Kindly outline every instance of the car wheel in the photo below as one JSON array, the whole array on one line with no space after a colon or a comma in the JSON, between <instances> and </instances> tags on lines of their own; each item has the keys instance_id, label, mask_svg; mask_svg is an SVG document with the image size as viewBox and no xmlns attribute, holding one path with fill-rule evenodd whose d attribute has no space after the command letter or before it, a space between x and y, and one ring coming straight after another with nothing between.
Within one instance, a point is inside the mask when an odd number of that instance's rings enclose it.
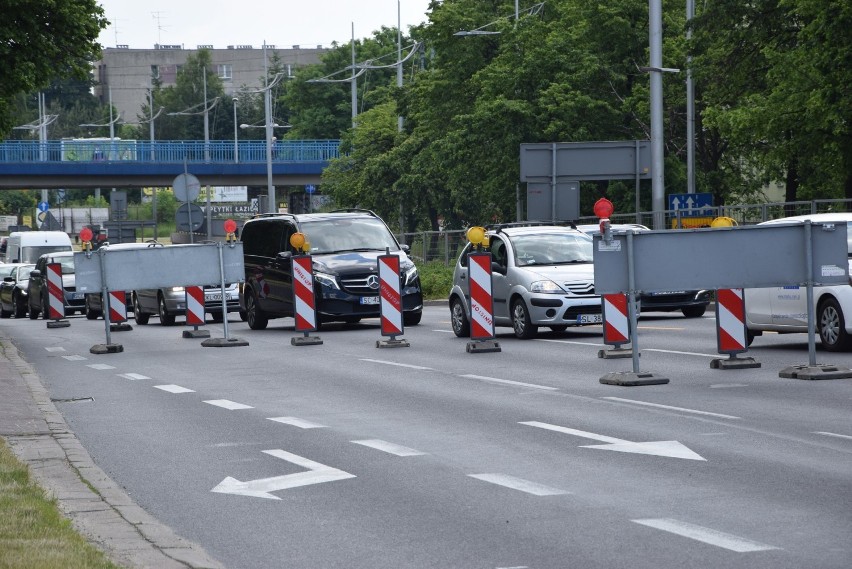
<instances>
[{"instance_id":1,"label":"car wheel","mask_svg":"<svg viewBox=\"0 0 852 569\"><path fill-rule=\"evenodd\" d=\"M422 311L415 312L405 313L403 315L404 326L414 326L419 325L422 318Z\"/></svg>"},{"instance_id":2,"label":"car wheel","mask_svg":"<svg viewBox=\"0 0 852 569\"><path fill-rule=\"evenodd\" d=\"M96 320L100 316L99 312L94 310L90 305L88 298L85 304L85 315L88 320Z\"/></svg>"},{"instance_id":3,"label":"car wheel","mask_svg":"<svg viewBox=\"0 0 852 569\"><path fill-rule=\"evenodd\" d=\"M158 313L160 320L161 325L165 326L169 326L174 325L176 317L172 314L169 314L166 306L164 296L159 295L158 300Z\"/></svg>"},{"instance_id":4,"label":"car wheel","mask_svg":"<svg viewBox=\"0 0 852 569\"><path fill-rule=\"evenodd\" d=\"M0 318L8 318L12 315L12 311L8 311L0 305Z\"/></svg>"},{"instance_id":5,"label":"car wheel","mask_svg":"<svg viewBox=\"0 0 852 569\"><path fill-rule=\"evenodd\" d=\"M550 329L554 332L558 332L560 333L566 331L568 327L567 325L557 325L555 326L550 326Z\"/></svg>"},{"instance_id":6,"label":"car wheel","mask_svg":"<svg viewBox=\"0 0 852 569\"><path fill-rule=\"evenodd\" d=\"M465 309L462 303L458 298L454 298L451 302L450 310L451 312L451 323L454 334L458 337L470 337L470 324L466 315Z\"/></svg>"},{"instance_id":7,"label":"car wheel","mask_svg":"<svg viewBox=\"0 0 852 569\"><path fill-rule=\"evenodd\" d=\"M838 302L833 298L829 298L819 305L818 313L819 335L822 343L827 351L843 351L852 347L852 339L845 329L845 320L841 309Z\"/></svg>"},{"instance_id":8,"label":"car wheel","mask_svg":"<svg viewBox=\"0 0 852 569\"><path fill-rule=\"evenodd\" d=\"M27 307L25 303L21 299L19 295L13 295L13 301L14 313L16 318L22 318L27 315Z\"/></svg>"},{"instance_id":9,"label":"car wheel","mask_svg":"<svg viewBox=\"0 0 852 569\"><path fill-rule=\"evenodd\" d=\"M133 292L132 299L134 318L135 322L139 325L147 325L149 321L150 315L143 312L140 306L139 301L137 295Z\"/></svg>"},{"instance_id":10,"label":"car wheel","mask_svg":"<svg viewBox=\"0 0 852 569\"><path fill-rule=\"evenodd\" d=\"M535 337L537 333L537 326L532 325L527 308L523 300L519 298L512 304L512 323L515 335L520 339L530 339Z\"/></svg>"},{"instance_id":11,"label":"car wheel","mask_svg":"<svg viewBox=\"0 0 852 569\"><path fill-rule=\"evenodd\" d=\"M686 307L682 309L683 315L688 318L697 318L703 316L706 311L706 306L693 306L691 307Z\"/></svg>"},{"instance_id":12,"label":"car wheel","mask_svg":"<svg viewBox=\"0 0 852 569\"><path fill-rule=\"evenodd\" d=\"M239 316L241 320L241 321L246 322L248 318L248 315L246 311L244 310L239 310Z\"/></svg>"},{"instance_id":13,"label":"car wheel","mask_svg":"<svg viewBox=\"0 0 852 569\"><path fill-rule=\"evenodd\" d=\"M220 323L223 322L223 314L220 312L216 312L214 313L210 313L212 322L216 323Z\"/></svg>"},{"instance_id":14,"label":"car wheel","mask_svg":"<svg viewBox=\"0 0 852 569\"><path fill-rule=\"evenodd\" d=\"M266 315L258 305L257 300L256 293L252 290L246 297L245 301L246 305L247 321L251 330L262 330L266 328L268 324L268 318Z\"/></svg>"}]
</instances>

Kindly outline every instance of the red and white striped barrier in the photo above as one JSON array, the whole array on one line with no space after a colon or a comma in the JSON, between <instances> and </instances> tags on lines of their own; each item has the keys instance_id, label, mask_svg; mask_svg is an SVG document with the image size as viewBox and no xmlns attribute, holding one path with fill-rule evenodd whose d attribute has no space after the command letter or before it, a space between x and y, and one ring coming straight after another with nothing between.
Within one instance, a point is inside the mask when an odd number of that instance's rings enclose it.
<instances>
[{"instance_id":1,"label":"red and white striped barrier","mask_svg":"<svg viewBox=\"0 0 852 569\"><path fill-rule=\"evenodd\" d=\"M185 286L186 302L186 310L185 314L186 320L186 325L199 326L205 324L205 300L203 288L199 286Z\"/></svg>"},{"instance_id":2,"label":"red and white striped barrier","mask_svg":"<svg viewBox=\"0 0 852 569\"><path fill-rule=\"evenodd\" d=\"M492 255L486 251L482 253L470 253L468 258L469 274L470 302L471 326L470 325L471 340L487 340L495 338L495 330L493 316L492 276L491 269Z\"/></svg>"},{"instance_id":3,"label":"red and white striped barrier","mask_svg":"<svg viewBox=\"0 0 852 569\"><path fill-rule=\"evenodd\" d=\"M393 338L398 335L402 335L404 330L401 295L400 258L396 255L380 255L378 259L378 267L380 288L381 335Z\"/></svg>"},{"instance_id":4,"label":"red and white striped barrier","mask_svg":"<svg viewBox=\"0 0 852 569\"><path fill-rule=\"evenodd\" d=\"M50 320L59 320L65 317L65 299L62 278L62 269L60 263L50 263L46 265L47 275L48 300L49 304L46 308Z\"/></svg>"},{"instance_id":5,"label":"red and white striped barrier","mask_svg":"<svg viewBox=\"0 0 852 569\"><path fill-rule=\"evenodd\" d=\"M313 283L312 260L311 255L298 255L292 257L293 288L295 328L297 332L309 332L317 330L317 323Z\"/></svg>"},{"instance_id":6,"label":"red and white striped barrier","mask_svg":"<svg viewBox=\"0 0 852 569\"><path fill-rule=\"evenodd\" d=\"M624 293L604 294L602 307L604 323L603 332L603 343L618 347L623 344L630 342L630 330L628 316L628 304L627 297Z\"/></svg>"},{"instance_id":7,"label":"red and white striped barrier","mask_svg":"<svg viewBox=\"0 0 852 569\"><path fill-rule=\"evenodd\" d=\"M109 318L111 323L121 324L127 321L126 299L126 295L125 291L111 291L108 293L109 299Z\"/></svg>"},{"instance_id":8,"label":"red and white striped barrier","mask_svg":"<svg viewBox=\"0 0 852 569\"><path fill-rule=\"evenodd\" d=\"M745 319L745 305L743 289L718 289L716 293L716 304L717 338L718 352L725 354L734 354L746 352L748 347Z\"/></svg>"}]
</instances>

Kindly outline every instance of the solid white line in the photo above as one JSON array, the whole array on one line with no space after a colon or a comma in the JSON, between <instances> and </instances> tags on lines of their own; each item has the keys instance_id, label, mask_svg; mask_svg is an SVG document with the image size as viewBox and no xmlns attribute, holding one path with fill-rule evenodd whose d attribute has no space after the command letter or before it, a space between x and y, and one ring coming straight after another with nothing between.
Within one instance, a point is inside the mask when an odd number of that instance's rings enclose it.
<instances>
[{"instance_id":1,"label":"solid white line","mask_svg":"<svg viewBox=\"0 0 852 569\"><path fill-rule=\"evenodd\" d=\"M733 383L729 384L713 384L708 387L712 388L717 389L730 388L747 387L750 385L746 384L742 384Z\"/></svg>"},{"instance_id":2,"label":"solid white line","mask_svg":"<svg viewBox=\"0 0 852 569\"><path fill-rule=\"evenodd\" d=\"M673 519L638 519L630 521L636 523L692 539L705 543L740 553L773 550L780 549L776 547L760 543L700 526Z\"/></svg>"},{"instance_id":3,"label":"solid white line","mask_svg":"<svg viewBox=\"0 0 852 569\"><path fill-rule=\"evenodd\" d=\"M353 443L369 447L391 454L402 457L409 456L418 456L426 454L424 453L410 448L385 441L376 439L370 440L362 440L350 441Z\"/></svg>"},{"instance_id":4,"label":"solid white line","mask_svg":"<svg viewBox=\"0 0 852 569\"><path fill-rule=\"evenodd\" d=\"M470 474L467 476L477 479L512 489L539 496L559 495L570 494L569 492L522 479L508 475L495 473L486 473L482 474Z\"/></svg>"},{"instance_id":5,"label":"solid white line","mask_svg":"<svg viewBox=\"0 0 852 569\"><path fill-rule=\"evenodd\" d=\"M161 390L176 394L182 393L186 393L195 392L193 390L176 385L172 384L167 385L159 385L154 387Z\"/></svg>"},{"instance_id":6,"label":"solid white line","mask_svg":"<svg viewBox=\"0 0 852 569\"><path fill-rule=\"evenodd\" d=\"M826 436L852 440L852 436L845 435L828 432L824 432L816 431L818 432L814 432L814 434L820 434Z\"/></svg>"},{"instance_id":7,"label":"solid white line","mask_svg":"<svg viewBox=\"0 0 852 569\"><path fill-rule=\"evenodd\" d=\"M202 402L230 410L252 409L253 407L228 400L221 399L223 400L207 400Z\"/></svg>"},{"instance_id":8,"label":"solid white line","mask_svg":"<svg viewBox=\"0 0 852 569\"><path fill-rule=\"evenodd\" d=\"M679 411L683 412L729 419L741 419L739 417L716 413L684 408L665 405L621 398L617 397L603 397L603 399L628 403L652 407Z\"/></svg>"},{"instance_id":9,"label":"solid white line","mask_svg":"<svg viewBox=\"0 0 852 569\"><path fill-rule=\"evenodd\" d=\"M371 359L365 358L361 358L361 361L402 367L421 370L433 370L433 368L408 364L394 362L382 360Z\"/></svg>"},{"instance_id":10,"label":"solid white line","mask_svg":"<svg viewBox=\"0 0 852 569\"><path fill-rule=\"evenodd\" d=\"M293 426L304 429L323 428L327 426L301 419L293 417L276 417L267 419L269 420Z\"/></svg>"},{"instance_id":11,"label":"solid white line","mask_svg":"<svg viewBox=\"0 0 852 569\"><path fill-rule=\"evenodd\" d=\"M45 349L49 352L58 352L65 351L65 348L63 347L45 347Z\"/></svg>"},{"instance_id":12,"label":"solid white line","mask_svg":"<svg viewBox=\"0 0 852 569\"><path fill-rule=\"evenodd\" d=\"M87 367L98 370L102 370L115 369L115 366L113 366L106 364L87 364Z\"/></svg>"},{"instance_id":13,"label":"solid white line","mask_svg":"<svg viewBox=\"0 0 852 569\"><path fill-rule=\"evenodd\" d=\"M488 382L510 385L522 387L546 390L558 390L559 388L528 383L483 376L471 374L467 374L458 376L463 378L476 379Z\"/></svg>"},{"instance_id":14,"label":"solid white line","mask_svg":"<svg viewBox=\"0 0 852 569\"><path fill-rule=\"evenodd\" d=\"M681 355L686 355L699 356L703 357L718 358L722 356L719 354L710 354L691 352L680 351L659 349L643 348L642 351L655 352L674 354Z\"/></svg>"},{"instance_id":15,"label":"solid white line","mask_svg":"<svg viewBox=\"0 0 852 569\"><path fill-rule=\"evenodd\" d=\"M133 373L127 373L123 374L118 374L120 378L121 377L131 380L138 380L151 379L151 378L141 374Z\"/></svg>"},{"instance_id":16,"label":"solid white line","mask_svg":"<svg viewBox=\"0 0 852 569\"><path fill-rule=\"evenodd\" d=\"M599 347L603 347L605 345L601 343L584 342L576 341L561 340L551 339L537 338L536 341L557 343L578 345Z\"/></svg>"},{"instance_id":17,"label":"solid white line","mask_svg":"<svg viewBox=\"0 0 852 569\"><path fill-rule=\"evenodd\" d=\"M432 332L447 333L452 334L455 333L451 330L432 330Z\"/></svg>"},{"instance_id":18,"label":"solid white line","mask_svg":"<svg viewBox=\"0 0 852 569\"><path fill-rule=\"evenodd\" d=\"M528 422L520 422L520 424L568 434L612 444L617 444L630 443L628 441L607 436L550 424L534 421L530 421Z\"/></svg>"},{"instance_id":19,"label":"solid white line","mask_svg":"<svg viewBox=\"0 0 852 569\"><path fill-rule=\"evenodd\" d=\"M65 356L61 356L62 358L67 360L70 361L82 361L87 359L86 357L78 355L67 355Z\"/></svg>"}]
</instances>

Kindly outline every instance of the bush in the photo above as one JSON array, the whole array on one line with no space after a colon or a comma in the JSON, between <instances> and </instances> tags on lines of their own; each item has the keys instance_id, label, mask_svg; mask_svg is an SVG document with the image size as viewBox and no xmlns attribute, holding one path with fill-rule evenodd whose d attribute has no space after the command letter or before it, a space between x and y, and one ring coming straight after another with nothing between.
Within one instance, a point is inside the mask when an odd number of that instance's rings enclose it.
<instances>
[{"instance_id":1,"label":"bush","mask_svg":"<svg viewBox=\"0 0 852 569\"><path fill-rule=\"evenodd\" d=\"M424 298L428 300L447 299L452 286L453 266L447 267L441 262L418 263L418 266Z\"/></svg>"}]
</instances>

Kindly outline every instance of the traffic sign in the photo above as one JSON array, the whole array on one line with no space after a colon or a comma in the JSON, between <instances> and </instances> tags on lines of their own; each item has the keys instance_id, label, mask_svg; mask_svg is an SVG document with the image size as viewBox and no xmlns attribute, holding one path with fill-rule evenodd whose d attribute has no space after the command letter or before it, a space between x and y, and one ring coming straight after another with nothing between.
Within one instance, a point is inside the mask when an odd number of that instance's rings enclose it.
<instances>
[{"instance_id":1,"label":"traffic sign","mask_svg":"<svg viewBox=\"0 0 852 569\"><path fill-rule=\"evenodd\" d=\"M315 191L315 186L311 184L305 186L306 193L311 194L313 194Z\"/></svg>"},{"instance_id":2,"label":"traffic sign","mask_svg":"<svg viewBox=\"0 0 852 569\"><path fill-rule=\"evenodd\" d=\"M38 203L38 210L43 213L48 211L49 210L49 206L48 202L43 201Z\"/></svg>"},{"instance_id":3,"label":"traffic sign","mask_svg":"<svg viewBox=\"0 0 852 569\"><path fill-rule=\"evenodd\" d=\"M196 231L201 228L204 221L204 212L198 205L190 203L186 203L179 206L175 213L176 227L179 231Z\"/></svg>"},{"instance_id":4,"label":"traffic sign","mask_svg":"<svg viewBox=\"0 0 852 569\"><path fill-rule=\"evenodd\" d=\"M713 203L713 195L710 193L688 193L686 194L669 194L668 198L669 202L669 209L677 214L679 212L681 216L710 216L714 214Z\"/></svg>"},{"instance_id":5,"label":"traffic sign","mask_svg":"<svg viewBox=\"0 0 852 569\"><path fill-rule=\"evenodd\" d=\"M200 182L193 174L179 174L173 182L173 188L175 196L180 202L191 202L195 200L200 193Z\"/></svg>"}]
</instances>

